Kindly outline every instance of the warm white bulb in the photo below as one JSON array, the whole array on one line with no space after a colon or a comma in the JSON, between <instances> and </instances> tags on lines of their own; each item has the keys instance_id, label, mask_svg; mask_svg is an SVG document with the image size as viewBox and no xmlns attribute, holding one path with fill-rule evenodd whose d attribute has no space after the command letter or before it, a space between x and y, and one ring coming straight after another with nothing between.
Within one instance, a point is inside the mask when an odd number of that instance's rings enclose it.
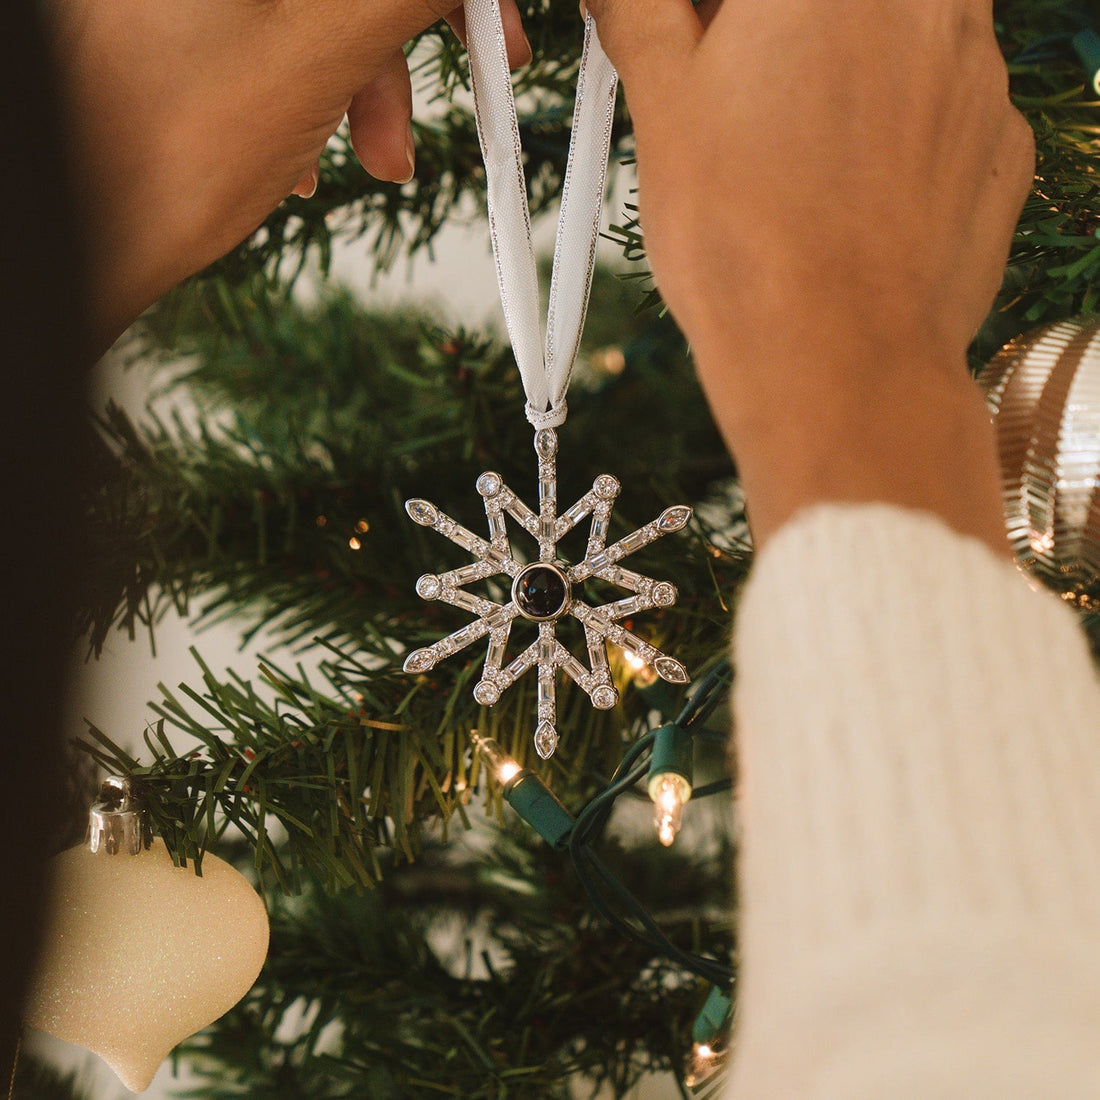
<instances>
[{"instance_id":1,"label":"warm white bulb","mask_svg":"<svg viewBox=\"0 0 1100 1100\"><path fill-rule=\"evenodd\" d=\"M519 764L513 760L508 760L499 765L497 772L497 778L502 785L506 784L518 774L522 770Z\"/></svg>"},{"instance_id":2,"label":"warm white bulb","mask_svg":"<svg viewBox=\"0 0 1100 1100\"><path fill-rule=\"evenodd\" d=\"M691 1058L685 1078L685 1083L689 1088L693 1088L701 1084L715 1072L724 1059L724 1055L707 1044L695 1042L693 1046Z\"/></svg>"},{"instance_id":3,"label":"warm white bulb","mask_svg":"<svg viewBox=\"0 0 1100 1100\"><path fill-rule=\"evenodd\" d=\"M177 868L162 841L136 855L93 853L87 845L68 850L52 860L52 896L49 926L41 959L24 1013L24 1023L99 1054L131 1092L147 1088L162 1061L177 1044L218 1018L240 1000L255 981L266 956L269 933L265 906L249 882L233 867L209 853L204 857L202 878L191 867Z\"/></svg>"},{"instance_id":4,"label":"warm white bulb","mask_svg":"<svg viewBox=\"0 0 1100 1100\"><path fill-rule=\"evenodd\" d=\"M471 734L471 741L484 762L492 771L498 782L503 785L508 783L512 779L522 770L521 766L511 757L504 750L494 739L481 736L475 732Z\"/></svg>"},{"instance_id":5,"label":"warm white bulb","mask_svg":"<svg viewBox=\"0 0 1100 1100\"><path fill-rule=\"evenodd\" d=\"M657 776L650 785L649 792L655 808L654 821L660 843L666 847L671 846L682 825L682 815L683 805L691 796L691 786L683 776L673 772L666 772Z\"/></svg>"}]
</instances>

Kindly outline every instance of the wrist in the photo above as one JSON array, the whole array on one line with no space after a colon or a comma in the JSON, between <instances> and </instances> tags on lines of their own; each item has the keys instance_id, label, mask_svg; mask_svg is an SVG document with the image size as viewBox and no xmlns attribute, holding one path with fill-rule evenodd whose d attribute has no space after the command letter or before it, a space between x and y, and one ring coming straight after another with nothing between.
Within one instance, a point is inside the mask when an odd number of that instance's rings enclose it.
<instances>
[{"instance_id":1,"label":"wrist","mask_svg":"<svg viewBox=\"0 0 1100 1100\"><path fill-rule=\"evenodd\" d=\"M739 467L755 541L761 545L801 509L825 502L884 502L935 514L955 530L981 539L998 553L1008 554L998 461L990 414L978 389L967 373L963 353L947 356L880 351L877 359L864 348L849 348L841 361L826 344L792 351L783 358L761 356L748 365L741 347L719 360L716 347L705 345L697 351L697 369L717 422Z\"/></svg>"}]
</instances>

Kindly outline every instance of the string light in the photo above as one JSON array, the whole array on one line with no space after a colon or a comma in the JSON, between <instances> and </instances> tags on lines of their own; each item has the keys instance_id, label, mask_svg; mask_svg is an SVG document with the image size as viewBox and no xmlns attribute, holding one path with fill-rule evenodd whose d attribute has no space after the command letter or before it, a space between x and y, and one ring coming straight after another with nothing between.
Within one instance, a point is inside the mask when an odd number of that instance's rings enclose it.
<instances>
[{"instance_id":1,"label":"string light","mask_svg":"<svg viewBox=\"0 0 1100 1100\"><path fill-rule=\"evenodd\" d=\"M657 682L658 676L654 669L646 662L636 654L628 650L624 650L622 655L624 665L631 680L640 688L646 688Z\"/></svg>"},{"instance_id":2,"label":"string light","mask_svg":"<svg viewBox=\"0 0 1100 1100\"><path fill-rule=\"evenodd\" d=\"M504 797L511 807L551 846L560 849L565 848L574 823L573 818L549 788L530 770L523 768L492 739L482 737L475 732L470 735L476 750L503 788Z\"/></svg>"},{"instance_id":3,"label":"string light","mask_svg":"<svg viewBox=\"0 0 1100 1100\"><path fill-rule=\"evenodd\" d=\"M683 807L692 796L692 735L675 723L668 723L656 731L647 784L649 796L654 804L654 820L660 843L666 847L671 846L681 828Z\"/></svg>"},{"instance_id":4,"label":"string light","mask_svg":"<svg viewBox=\"0 0 1100 1100\"><path fill-rule=\"evenodd\" d=\"M348 545L352 550L357 551L362 548L362 541L358 536L366 534L370 528L367 519L360 518L354 526L355 533L348 539Z\"/></svg>"},{"instance_id":5,"label":"string light","mask_svg":"<svg viewBox=\"0 0 1100 1100\"><path fill-rule=\"evenodd\" d=\"M523 770L519 764L505 752L496 740L482 736L475 732L471 732L470 739L480 757L490 770L498 783L505 786Z\"/></svg>"},{"instance_id":6,"label":"string light","mask_svg":"<svg viewBox=\"0 0 1100 1100\"><path fill-rule=\"evenodd\" d=\"M730 664L724 660L700 682L673 722L641 734L626 751L605 788L588 801L574 818L538 777L511 757L496 741L473 732L469 735L479 760L500 785L506 802L553 848L568 852L575 872L599 915L624 935L712 984L714 988L693 1030L694 1042L689 1080L701 1080L714 1072L724 1059L721 1032L730 1013L731 999L721 991L730 989L734 975L729 965L717 959L684 950L670 939L594 848L610 819L616 799L649 776L650 797L657 796L659 818L668 817L661 839L667 844L675 834L683 805L692 797L692 739L721 700L730 682ZM702 797L730 789L728 779L701 786L695 797Z\"/></svg>"},{"instance_id":7,"label":"string light","mask_svg":"<svg viewBox=\"0 0 1100 1100\"><path fill-rule=\"evenodd\" d=\"M685 1084L690 1088L696 1087L714 1074L726 1061L729 1049L726 1037L729 1020L732 1013L732 1000L722 988L713 986L693 1026L693 1045L685 1076Z\"/></svg>"}]
</instances>

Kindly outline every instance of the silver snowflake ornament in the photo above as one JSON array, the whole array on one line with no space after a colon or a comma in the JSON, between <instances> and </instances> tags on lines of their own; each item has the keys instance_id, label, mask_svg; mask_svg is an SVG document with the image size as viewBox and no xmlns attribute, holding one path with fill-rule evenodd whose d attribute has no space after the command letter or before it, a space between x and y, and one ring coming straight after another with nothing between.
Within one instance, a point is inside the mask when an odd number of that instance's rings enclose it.
<instances>
[{"instance_id":1,"label":"silver snowflake ornament","mask_svg":"<svg viewBox=\"0 0 1100 1100\"><path fill-rule=\"evenodd\" d=\"M488 518L489 540L480 538L422 498L406 501L406 511L417 524L432 528L473 555L474 562L442 574L426 574L417 580L416 591L425 600L439 600L475 613L476 619L430 646L408 653L403 670L421 674L488 634L489 640L482 677L472 691L478 703L491 707L531 667L538 669L538 721L534 741L540 757L549 758L557 747L555 679L560 668L585 691L596 709L612 709L618 700L608 664L607 642L633 654L669 683L684 684L690 680L684 666L620 625L618 621L650 608L673 606L678 596L675 586L621 567L618 562L666 534L682 530L693 515L690 506L667 507L658 518L607 547L610 514L621 487L617 479L607 474L596 477L591 490L559 516L557 512L556 485L557 435L545 427L534 434L538 460L539 510L536 515L494 472L483 473L475 482ZM593 607L576 596L576 586L593 576L632 592L633 596ZM591 668L585 666L556 638L556 623L568 615L583 625ZM584 558L573 566L558 558L557 543L588 515L592 521ZM514 557L504 516L509 515L538 542L538 561L527 564ZM538 639L505 666L505 653L512 625L518 617L538 624ZM464 586L499 575L511 577L510 601L501 604L466 590Z\"/></svg>"}]
</instances>

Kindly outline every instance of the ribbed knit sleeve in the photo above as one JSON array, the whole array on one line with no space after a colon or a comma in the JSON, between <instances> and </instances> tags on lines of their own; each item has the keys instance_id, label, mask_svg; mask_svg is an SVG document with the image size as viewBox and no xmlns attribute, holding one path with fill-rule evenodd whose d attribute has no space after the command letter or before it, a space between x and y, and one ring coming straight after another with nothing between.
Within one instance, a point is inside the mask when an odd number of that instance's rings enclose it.
<instances>
[{"instance_id":1,"label":"ribbed knit sleeve","mask_svg":"<svg viewBox=\"0 0 1100 1100\"><path fill-rule=\"evenodd\" d=\"M928 516L882 505L817 507L785 527L761 555L741 601L735 634L737 747L741 772L740 944L742 972L731 1099L760 1100L1100 1097L1100 685L1073 613L1055 597L1035 591L1013 566Z\"/></svg>"}]
</instances>

